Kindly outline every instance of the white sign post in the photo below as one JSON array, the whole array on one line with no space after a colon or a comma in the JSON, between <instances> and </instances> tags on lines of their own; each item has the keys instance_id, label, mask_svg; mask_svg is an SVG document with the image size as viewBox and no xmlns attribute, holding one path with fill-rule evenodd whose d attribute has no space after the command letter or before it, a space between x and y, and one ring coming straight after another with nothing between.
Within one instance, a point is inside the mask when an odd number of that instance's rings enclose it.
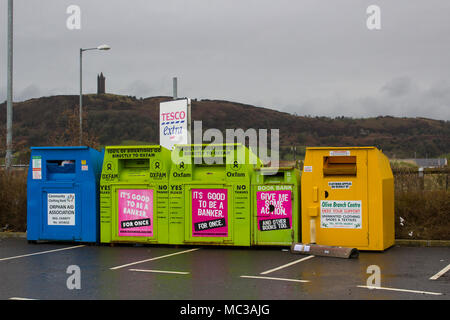
<instances>
[{"instance_id":1,"label":"white sign post","mask_svg":"<svg viewBox=\"0 0 450 320\"><path fill-rule=\"evenodd\" d=\"M172 150L175 144L189 144L191 135L190 134L191 128L190 123L191 103L190 99L184 99L180 100L170 101L160 103L160 145L170 150Z\"/></svg>"}]
</instances>

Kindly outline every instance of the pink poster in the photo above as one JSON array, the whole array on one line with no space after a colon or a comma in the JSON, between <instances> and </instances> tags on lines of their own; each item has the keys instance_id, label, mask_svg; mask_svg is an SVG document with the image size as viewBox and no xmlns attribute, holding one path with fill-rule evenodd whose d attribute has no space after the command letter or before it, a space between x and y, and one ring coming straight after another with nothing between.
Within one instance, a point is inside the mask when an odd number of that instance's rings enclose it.
<instances>
[{"instance_id":1,"label":"pink poster","mask_svg":"<svg viewBox=\"0 0 450 320\"><path fill-rule=\"evenodd\" d=\"M278 191L271 191L257 192L257 211L258 229L261 231L279 230L286 229L291 229L292 225L292 213L291 190L280 190Z\"/></svg>"},{"instance_id":2,"label":"pink poster","mask_svg":"<svg viewBox=\"0 0 450 320\"><path fill-rule=\"evenodd\" d=\"M119 236L132 236L153 237L153 190L139 189L132 190L120 189L118 191L118 212L119 232Z\"/></svg>"},{"instance_id":3,"label":"pink poster","mask_svg":"<svg viewBox=\"0 0 450 320\"><path fill-rule=\"evenodd\" d=\"M227 195L227 189L192 189L192 236L205 237L228 237L228 210L227 206L228 202Z\"/></svg>"}]
</instances>

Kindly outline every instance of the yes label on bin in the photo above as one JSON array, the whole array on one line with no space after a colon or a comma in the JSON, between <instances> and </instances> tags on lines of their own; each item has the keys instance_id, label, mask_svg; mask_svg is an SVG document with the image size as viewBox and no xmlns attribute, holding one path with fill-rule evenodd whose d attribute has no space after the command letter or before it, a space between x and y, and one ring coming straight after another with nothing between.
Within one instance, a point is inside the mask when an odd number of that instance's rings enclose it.
<instances>
[{"instance_id":1,"label":"yes label on bin","mask_svg":"<svg viewBox=\"0 0 450 320\"><path fill-rule=\"evenodd\" d=\"M136 236L153 237L153 190L141 189L118 189L118 208L119 236Z\"/></svg>"},{"instance_id":2,"label":"yes label on bin","mask_svg":"<svg viewBox=\"0 0 450 320\"><path fill-rule=\"evenodd\" d=\"M228 202L227 189L192 189L192 236L223 237L228 237Z\"/></svg>"},{"instance_id":3,"label":"yes label on bin","mask_svg":"<svg viewBox=\"0 0 450 320\"><path fill-rule=\"evenodd\" d=\"M257 211L258 229L261 231L266 231L287 229L291 229L292 219L292 211L291 190L279 190L277 191L271 191L257 192Z\"/></svg>"}]
</instances>

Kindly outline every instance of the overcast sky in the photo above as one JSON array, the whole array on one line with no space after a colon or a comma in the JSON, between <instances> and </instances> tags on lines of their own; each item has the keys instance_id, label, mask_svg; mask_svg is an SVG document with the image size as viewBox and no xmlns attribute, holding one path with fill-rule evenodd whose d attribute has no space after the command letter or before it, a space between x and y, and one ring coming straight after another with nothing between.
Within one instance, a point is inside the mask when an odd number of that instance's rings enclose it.
<instances>
[{"instance_id":1,"label":"overcast sky","mask_svg":"<svg viewBox=\"0 0 450 320\"><path fill-rule=\"evenodd\" d=\"M416 117L450 120L450 0L398 0L394 1L334 0L90 0L83 1L48 0L14 0L14 100L19 101L42 96L79 93L79 48L95 47L105 43L113 48L109 51L90 51L83 54L84 93L96 93L96 77L101 71L106 76L106 92L141 97L172 94L172 77L178 77L178 96L202 99L222 99L245 103L303 115L366 117L384 115ZM0 101L6 99L6 48L7 0L0 3L0 71ZM65 12L70 5L78 5L81 10L81 30L69 30L65 24L70 15ZM366 22L371 15L365 11L371 4L381 8L381 30L368 30Z\"/></svg>"}]
</instances>

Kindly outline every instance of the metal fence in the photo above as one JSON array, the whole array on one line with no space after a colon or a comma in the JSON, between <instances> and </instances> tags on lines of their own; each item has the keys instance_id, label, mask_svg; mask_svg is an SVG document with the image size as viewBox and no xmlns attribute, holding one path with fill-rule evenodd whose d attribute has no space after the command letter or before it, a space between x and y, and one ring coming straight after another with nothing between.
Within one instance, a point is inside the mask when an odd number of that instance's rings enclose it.
<instances>
[{"instance_id":1,"label":"metal fence","mask_svg":"<svg viewBox=\"0 0 450 320\"><path fill-rule=\"evenodd\" d=\"M29 164L17 164L15 165L11 165L11 168L14 170L24 170L28 169ZM5 165L0 165L0 169L5 169Z\"/></svg>"},{"instance_id":2,"label":"metal fence","mask_svg":"<svg viewBox=\"0 0 450 320\"><path fill-rule=\"evenodd\" d=\"M406 192L408 191L431 190L449 190L449 181L450 167L445 167L443 168L394 168L393 170L396 191Z\"/></svg>"}]
</instances>

